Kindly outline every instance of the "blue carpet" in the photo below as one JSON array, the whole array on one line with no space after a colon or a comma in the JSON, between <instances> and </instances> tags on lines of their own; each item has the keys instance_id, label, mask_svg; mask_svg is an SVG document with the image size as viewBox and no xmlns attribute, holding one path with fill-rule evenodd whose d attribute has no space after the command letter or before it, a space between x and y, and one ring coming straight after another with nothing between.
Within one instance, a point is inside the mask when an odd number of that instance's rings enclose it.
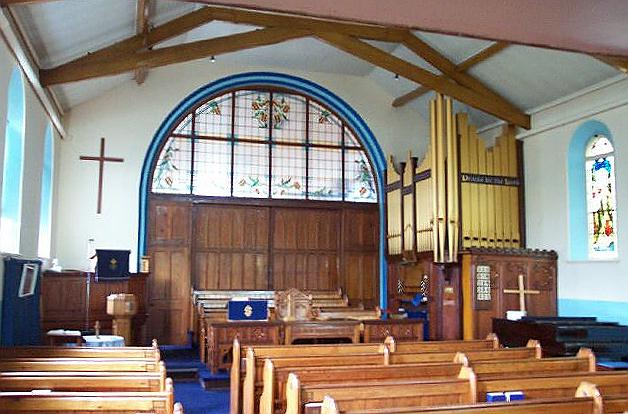
<instances>
[{"instance_id":1,"label":"blue carpet","mask_svg":"<svg viewBox=\"0 0 628 414\"><path fill-rule=\"evenodd\" d=\"M228 414L229 410L229 390L217 390L205 391L197 381L176 381L174 385L175 397L175 401L180 402L183 406L185 414Z\"/></svg>"},{"instance_id":2,"label":"blue carpet","mask_svg":"<svg viewBox=\"0 0 628 414\"><path fill-rule=\"evenodd\" d=\"M229 414L229 390L220 389L205 391L199 381L185 381L183 380L174 382L175 401L180 402L183 406L186 414ZM213 378L217 380L221 380L228 379L228 373L221 372L212 376L204 365L200 362L197 350L187 347L160 347L167 369L198 368L198 373L200 378Z\"/></svg>"}]
</instances>

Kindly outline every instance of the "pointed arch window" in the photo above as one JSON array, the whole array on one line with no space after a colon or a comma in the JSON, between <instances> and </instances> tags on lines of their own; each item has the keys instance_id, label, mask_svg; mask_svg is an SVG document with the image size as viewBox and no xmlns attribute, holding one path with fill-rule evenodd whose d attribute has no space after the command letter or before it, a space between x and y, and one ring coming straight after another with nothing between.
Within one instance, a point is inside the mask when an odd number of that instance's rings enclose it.
<instances>
[{"instance_id":1,"label":"pointed arch window","mask_svg":"<svg viewBox=\"0 0 628 414\"><path fill-rule=\"evenodd\" d=\"M258 89L243 89L225 93L202 102L182 117L180 122L172 129L153 168L152 193L191 194L201 196L317 200L361 202L377 202L377 191L370 160L355 134L341 118L323 104L307 96L284 90Z\"/></svg>"},{"instance_id":2,"label":"pointed arch window","mask_svg":"<svg viewBox=\"0 0 628 414\"><path fill-rule=\"evenodd\" d=\"M5 131L3 174L0 211L0 251L11 253L19 253L21 218L22 190L24 143L25 116L24 87L21 72L16 66L13 71L9 82L7 112L7 123Z\"/></svg>"},{"instance_id":3,"label":"pointed arch window","mask_svg":"<svg viewBox=\"0 0 628 414\"><path fill-rule=\"evenodd\" d=\"M617 224L616 209L615 158L614 148L610 140L602 135L594 135L587 144L585 154L585 164L587 204L589 259L617 259Z\"/></svg>"}]
</instances>

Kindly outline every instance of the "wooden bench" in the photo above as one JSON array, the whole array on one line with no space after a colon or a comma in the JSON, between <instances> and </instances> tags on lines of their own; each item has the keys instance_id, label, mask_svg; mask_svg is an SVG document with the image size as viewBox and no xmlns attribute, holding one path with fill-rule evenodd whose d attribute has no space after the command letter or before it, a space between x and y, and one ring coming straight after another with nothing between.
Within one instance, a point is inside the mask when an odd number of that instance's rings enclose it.
<instances>
[{"instance_id":1,"label":"wooden bench","mask_svg":"<svg viewBox=\"0 0 628 414\"><path fill-rule=\"evenodd\" d=\"M476 402L475 376L470 368L462 367L457 378L451 379L418 380L412 381L374 381L364 382L310 385L302 385L296 375L290 373L286 387L286 414L301 414L305 404L312 402L321 402L325 396L333 397L340 411L363 409L408 406L420 406L466 404L472 404ZM319 411L319 407L311 407L307 412L313 414Z\"/></svg>"},{"instance_id":2,"label":"wooden bench","mask_svg":"<svg viewBox=\"0 0 628 414\"><path fill-rule=\"evenodd\" d=\"M163 361L157 361L153 359L140 359L88 358L20 358L22 359L0 360L0 372L43 371L60 371L83 372L87 371L118 372L160 372L163 368Z\"/></svg>"},{"instance_id":3,"label":"wooden bench","mask_svg":"<svg viewBox=\"0 0 628 414\"><path fill-rule=\"evenodd\" d=\"M567 414L602 414L607 407L606 401L603 402L601 396L583 390L590 387L595 388L592 384L584 383L578 387L575 397L521 401L506 403L496 403L434 407L405 407L363 410L353 410L345 411L344 414L502 414L550 414L554 413ZM333 398L326 396L323 400L320 410L321 414L340 414L337 405Z\"/></svg>"},{"instance_id":4,"label":"wooden bench","mask_svg":"<svg viewBox=\"0 0 628 414\"><path fill-rule=\"evenodd\" d=\"M168 378L165 391L155 392L41 392L0 392L0 412L13 413L57 413L80 412L101 412L121 414L151 413L156 414L180 414L184 411L180 403L175 406L172 381Z\"/></svg>"},{"instance_id":5,"label":"wooden bench","mask_svg":"<svg viewBox=\"0 0 628 414\"><path fill-rule=\"evenodd\" d=\"M445 351L464 352L474 350L491 350L500 348L500 343L498 337L494 334L489 334L486 339L480 340L463 340L441 341L413 342L397 342L395 349L391 349L392 352L407 353L430 352L447 352ZM536 346L537 342L529 343L529 346Z\"/></svg>"},{"instance_id":6,"label":"wooden bench","mask_svg":"<svg viewBox=\"0 0 628 414\"><path fill-rule=\"evenodd\" d=\"M85 347L61 347L39 346L17 347L0 347L0 360L20 358L112 358L135 359L149 359L160 360L160 352L156 340L153 340L153 346L149 347L105 347L101 348Z\"/></svg>"},{"instance_id":7,"label":"wooden bench","mask_svg":"<svg viewBox=\"0 0 628 414\"><path fill-rule=\"evenodd\" d=\"M283 407L284 384L290 372L296 374L302 382L309 385L316 384L327 384L359 380L363 381L401 379L418 379L451 376L458 373L462 366L469 366L468 359L460 354L454 363L440 364L427 363L423 364L376 366L363 365L359 366L312 367L308 368L298 367L286 367L275 370L273 360L267 359L264 367L262 396L260 400L260 414L269 414L273 412L278 397L280 402L278 406ZM493 377L499 375L506 377L524 374L555 372L567 373L572 372L587 372L595 370L595 358L590 350L582 350L577 357L563 358L490 361L481 361L470 364L476 374L489 374Z\"/></svg>"},{"instance_id":8,"label":"wooden bench","mask_svg":"<svg viewBox=\"0 0 628 414\"><path fill-rule=\"evenodd\" d=\"M485 376L478 376L477 383L478 401L485 401L487 392L518 391L523 391L527 399L532 399L562 397L573 395L581 382L587 382L595 384L602 393L607 395L628 393L628 372L593 372L564 374L560 373L553 373L522 375L517 378L509 378Z\"/></svg>"},{"instance_id":9,"label":"wooden bench","mask_svg":"<svg viewBox=\"0 0 628 414\"><path fill-rule=\"evenodd\" d=\"M164 369L159 372L151 373L103 372L0 372L0 391L27 391L43 389L57 391L118 391L151 392L165 391L166 373Z\"/></svg>"}]
</instances>

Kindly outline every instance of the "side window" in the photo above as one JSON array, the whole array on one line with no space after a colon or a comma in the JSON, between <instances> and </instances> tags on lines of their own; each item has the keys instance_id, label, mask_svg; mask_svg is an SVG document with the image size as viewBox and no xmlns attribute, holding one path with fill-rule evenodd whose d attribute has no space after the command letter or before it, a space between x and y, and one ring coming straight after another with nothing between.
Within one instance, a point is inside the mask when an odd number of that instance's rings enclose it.
<instances>
[{"instance_id":1,"label":"side window","mask_svg":"<svg viewBox=\"0 0 628 414\"><path fill-rule=\"evenodd\" d=\"M607 137L600 135L595 135L589 141L586 148L585 157L588 236L589 259L612 259L617 258L617 227L616 209L615 158L613 145Z\"/></svg>"},{"instance_id":2,"label":"side window","mask_svg":"<svg viewBox=\"0 0 628 414\"><path fill-rule=\"evenodd\" d=\"M19 253L22 190L25 117L24 86L20 70L16 67L13 71L10 79L8 91L7 122L5 135L2 192L0 211L0 251L11 253Z\"/></svg>"},{"instance_id":3,"label":"side window","mask_svg":"<svg viewBox=\"0 0 628 414\"><path fill-rule=\"evenodd\" d=\"M49 125L46 130L44 138L44 151L42 169L41 194L40 215L38 249L38 256L44 258L50 257L51 249L51 233L52 223L51 219L52 213L53 178L54 174L53 168L54 162L54 143L51 125Z\"/></svg>"}]
</instances>

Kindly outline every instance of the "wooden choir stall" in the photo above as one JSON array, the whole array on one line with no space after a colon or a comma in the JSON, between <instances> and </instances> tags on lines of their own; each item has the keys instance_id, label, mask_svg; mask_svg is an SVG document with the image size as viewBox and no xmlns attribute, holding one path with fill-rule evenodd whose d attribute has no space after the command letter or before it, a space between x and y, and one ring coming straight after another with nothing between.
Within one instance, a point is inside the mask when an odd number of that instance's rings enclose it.
<instances>
[{"instance_id":1,"label":"wooden choir stall","mask_svg":"<svg viewBox=\"0 0 628 414\"><path fill-rule=\"evenodd\" d=\"M490 147L463 113L454 114L452 100L437 93L431 104L431 135L425 156L420 161L409 153L406 160L399 162L390 156L386 177L387 251L389 264L388 301L390 310L420 308L428 317L430 339L484 338L491 330L491 318L504 318L508 310L525 311L534 316L556 316L556 294L557 256L555 252L526 249L525 227L523 160L523 146L516 140L513 126L506 126ZM421 302L412 299L421 297Z\"/></svg>"}]
</instances>

